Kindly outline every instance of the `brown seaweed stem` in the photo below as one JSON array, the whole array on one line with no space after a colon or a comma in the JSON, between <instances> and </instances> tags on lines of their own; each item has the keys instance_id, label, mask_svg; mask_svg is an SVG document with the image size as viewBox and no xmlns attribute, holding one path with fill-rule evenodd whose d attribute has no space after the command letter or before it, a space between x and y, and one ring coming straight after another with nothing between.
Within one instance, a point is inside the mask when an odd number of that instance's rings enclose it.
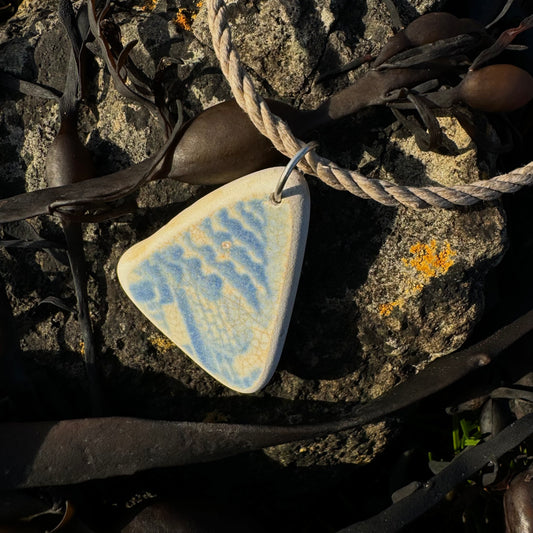
<instances>
[{"instance_id":1,"label":"brown seaweed stem","mask_svg":"<svg viewBox=\"0 0 533 533\"><path fill-rule=\"evenodd\" d=\"M116 32L110 31L106 34L102 23L111 6L111 1L107 0L101 10L97 11L95 0L88 0L87 4L90 29L98 45L109 72L113 79L116 89L121 95L146 107L160 122L167 138L170 134L174 125L171 120L167 109L159 106L152 87L153 81L147 79L133 64L129 56L131 51L137 42L133 41L122 47L121 43L115 37ZM129 78L131 85L127 83Z\"/></svg>"},{"instance_id":2,"label":"brown seaweed stem","mask_svg":"<svg viewBox=\"0 0 533 533\"><path fill-rule=\"evenodd\" d=\"M485 365L514 342L533 329L533 309L484 340L468 348L437 359L420 372L377 399L355 409L350 417L335 421L299 426L268 426L159 421L117 417L26 423L12 423L0 424L0 470L5 474L0 480L0 489L6 489L73 484L89 480L131 474L143 470L213 461L245 452L292 441L315 438L330 433L353 429L392 414L445 388L481 366Z\"/></svg>"},{"instance_id":3,"label":"brown seaweed stem","mask_svg":"<svg viewBox=\"0 0 533 533\"><path fill-rule=\"evenodd\" d=\"M284 158L273 146L271 142L258 132L247 116L238 106L233 99L208 109L172 133L168 143L162 147L159 156L161 165L153 158L114 173L85 182L74 183L21 194L0 201L0 224L49 213L61 206L93 207L122 198L130 194L147 180L169 178L189 183L213 185L225 183L252 172L282 163ZM326 126L336 120L368 106L386 103L390 100L389 93L401 87L415 85L435 75L434 70L426 69L414 70L400 69L380 72L372 71L348 88L335 95L314 111L300 111L280 102L268 101L271 108L283 118L303 137L309 137L315 129Z\"/></svg>"},{"instance_id":4,"label":"brown seaweed stem","mask_svg":"<svg viewBox=\"0 0 533 533\"><path fill-rule=\"evenodd\" d=\"M80 10L78 21L69 0L60 0L58 9L59 17L67 33L71 46L64 90L59 102L60 128L47 154L46 172L49 185L66 185L92 178L94 174L91 156L84 144L80 141L77 130L78 107L83 96L83 57L84 41L80 34L80 28L84 27L86 21L85 12ZM67 251L77 304L78 317L83 343L82 352L86 370L90 400L90 407L92 415L101 415L103 408L102 393L97 369L95 340L89 311L87 285L88 280L81 224L70 220L66 214L61 214L60 218L67 245Z\"/></svg>"},{"instance_id":5,"label":"brown seaweed stem","mask_svg":"<svg viewBox=\"0 0 533 533\"><path fill-rule=\"evenodd\" d=\"M399 531L439 502L455 487L472 476L490 462L495 462L503 455L517 446L533 434L533 412L512 423L489 440L467 450L458 456L444 469L437 475L420 485L420 488L377 515L367 520L359 522L338 531L338 533L374 533L378 531L384 531L391 533ZM530 517L532 512L528 511Z\"/></svg>"},{"instance_id":6,"label":"brown seaweed stem","mask_svg":"<svg viewBox=\"0 0 533 533\"><path fill-rule=\"evenodd\" d=\"M475 58L468 70L472 71L478 68L504 51L512 42L517 35L533 27L533 15L530 15L520 22L519 26L505 30L491 46L484 50Z\"/></svg>"}]
</instances>

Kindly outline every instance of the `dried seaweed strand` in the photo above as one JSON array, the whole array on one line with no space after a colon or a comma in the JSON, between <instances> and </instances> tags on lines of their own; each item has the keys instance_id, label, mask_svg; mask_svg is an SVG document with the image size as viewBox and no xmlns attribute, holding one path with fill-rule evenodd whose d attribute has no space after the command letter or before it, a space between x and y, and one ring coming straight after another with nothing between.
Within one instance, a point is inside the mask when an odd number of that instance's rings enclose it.
<instances>
[{"instance_id":1,"label":"dried seaweed strand","mask_svg":"<svg viewBox=\"0 0 533 533\"><path fill-rule=\"evenodd\" d=\"M71 484L88 480L128 474L153 468L183 465L216 460L241 453L291 441L314 438L325 434L352 429L391 414L444 388L490 360L487 354L494 356L533 328L533 310L491 336L468 349L439 359L417 374L381 397L355 410L351 418L318 424L301 426L267 426L156 421L116 417L29 423L0 424L0 471L7 473L0 481L0 489L4 489Z\"/></svg>"},{"instance_id":2,"label":"dried seaweed strand","mask_svg":"<svg viewBox=\"0 0 533 533\"><path fill-rule=\"evenodd\" d=\"M96 4L95 0L88 0L88 11L90 28L101 51L104 60L117 90L121 95L146 107L160 121L167 136L170 135L173 125L168 123L166 113L162 112L156 104L153 95L149 96L141 93L140 88L134 83L132 88L127 85L127 78L129 74L129 69L125 67L130 62L129 54L136 43L136 41L129 42L119 53L118 59L114 57L112 46L108 41L102 28L102 22L109 11L111 2L107 0L101 11L97 14ZM149 87L144 84L142 85L143 93L152 92ZM125 70L125 75L120 74ZM134 73L131 77L135 78Z\"/></svg>"},{"instance_id":3,"label":"dried seaweed strand","mask_svg":"<svg viewBox=\"0 0 533 533\"><path fill-rule=\"evenodd\" d=\"M82 352L86 370L90 399L90 409L92 415L101 415L103 411L103 401L96 359L96 348L88 303L87 280L88 280L81 224L70 220L65 214L60 217L67 246L67 253L76 296L79 324L83 343ZM83 69L82 50L84 45L70 0L60 0L58 14L68 36L71 47L64 90L59 103L59 111L61 126L57 139L67 140L64 136L77 138L77 122L78 110L83 91L82 73ZM81 154L66 154L64 148L48 152L47 169L51 165L54 170L53 180L66 184L78 181L87 176L72 175L68 157L76 157ZM62 134L62 129L66 124L71 131ZM68 150L74 150L71 141L66 146ZM86 154L85 146L75 144ZM81 169L85 173L89 170Z\"/></svg>"}]
</instances>

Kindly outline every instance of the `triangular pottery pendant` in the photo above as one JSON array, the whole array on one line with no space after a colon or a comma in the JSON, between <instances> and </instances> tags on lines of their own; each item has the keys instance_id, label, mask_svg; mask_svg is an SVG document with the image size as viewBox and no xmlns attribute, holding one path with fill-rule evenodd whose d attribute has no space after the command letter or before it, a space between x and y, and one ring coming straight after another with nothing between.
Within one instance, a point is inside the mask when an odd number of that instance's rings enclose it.
<instances>
[{"instance_id":1,"label":"triangular pottery pendant","mask_svg":"<svg viewBox=\"0 0 533 533\"><path fill-rule=\"evenodd\" d=\"M144 315L198 364L221 383L236 391L249 393L257 391L266 385L276 368L287 332L301 269L308 227L310 202L307 184L298 171L292 172L284 188L281 202L276 203L271 196L284 169L277 167L256 172L225 185L204 197L179 214L155 234L126 251L118 263L118 276L121 284L127 294Z\"/></svg>"}]
</instances>

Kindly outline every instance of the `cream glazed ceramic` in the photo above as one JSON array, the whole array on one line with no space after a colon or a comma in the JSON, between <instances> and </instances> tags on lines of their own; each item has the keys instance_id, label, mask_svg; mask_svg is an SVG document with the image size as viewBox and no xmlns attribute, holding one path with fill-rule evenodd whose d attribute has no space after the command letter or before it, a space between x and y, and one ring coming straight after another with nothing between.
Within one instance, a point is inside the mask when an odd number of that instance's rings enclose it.
<instances>
[{"instance_id":1,"label":"cream glazed ceramic","mask_svg":"<svg viewBox=\"0 0 533 533\"><path fill-rule=\"evenodd\" d=\"M281 203L273 202L271 196L284 169L277 167L256 172L225 185L204 197L178 215L153 235L125 252L118 263L118 276L121 284L127 294L144 315L198 364L221 383L236 391L249 393L257 391L266 385L276 368L287 332L302 264L309 220L310 199L307 184L298 171L292 172L284 188Z\"/></svg>"}]
</instances>

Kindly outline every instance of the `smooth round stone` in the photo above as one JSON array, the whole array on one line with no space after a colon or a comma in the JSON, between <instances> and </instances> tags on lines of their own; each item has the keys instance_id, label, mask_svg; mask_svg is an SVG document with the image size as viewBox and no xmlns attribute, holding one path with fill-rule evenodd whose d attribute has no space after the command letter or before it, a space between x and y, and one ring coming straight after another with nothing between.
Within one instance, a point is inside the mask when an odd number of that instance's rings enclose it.
<instances>
[{"instance_id":1,"label":"smooth round stone","mask_svg":"<svg viewBox=\"0 0 533 533\"><path fill-rule=\"evenodd\" d=\"M309 220L310 199L307 184L298 171L292 172L283 191L282 202L276 203L270 198L284 169L277 167L256 172L225 185L207 195L179 214L152 236L128 249L118 262L118 278L125 292L146 317L199 365L221 383L236 391L249 393L257 391L267 384L275 370L285 341L301 269Z\"/></svg>"}]
</instances>

